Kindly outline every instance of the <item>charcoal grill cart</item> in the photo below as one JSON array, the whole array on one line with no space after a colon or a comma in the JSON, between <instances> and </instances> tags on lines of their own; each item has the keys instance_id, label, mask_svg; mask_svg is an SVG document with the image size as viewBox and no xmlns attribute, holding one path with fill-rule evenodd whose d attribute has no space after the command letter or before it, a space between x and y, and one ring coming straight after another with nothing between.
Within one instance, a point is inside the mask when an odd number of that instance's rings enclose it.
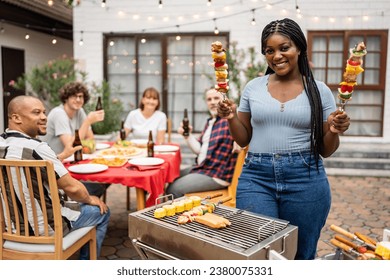
<instances>
[{"instance_id":1,"label":"charcoal grill cart","mask_svg":"<svg viewBox=\"0 0 390 280\"><path fill-rule=\"evenodd\" d=\"M272 259L278 256L282 259L294 259L297 250L298 228L287 221L272 218L226 206L218 206L214 213L230 219L231 226L220 229L214 229L195 222L182 225L177 224L177 215L160 219L154 218L154 210L162 204L134 212L129 214L129 236L136 250L142 259L167 259L208 260L235 259L261 260Z\"/></svg>"}]
</instances>

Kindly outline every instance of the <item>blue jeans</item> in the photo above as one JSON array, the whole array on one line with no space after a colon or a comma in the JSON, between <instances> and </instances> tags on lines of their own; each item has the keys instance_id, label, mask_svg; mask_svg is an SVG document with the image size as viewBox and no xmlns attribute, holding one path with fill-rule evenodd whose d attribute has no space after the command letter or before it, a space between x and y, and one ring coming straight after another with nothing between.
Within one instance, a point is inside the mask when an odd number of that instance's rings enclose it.
<instances>
[{"instance_id":1,"label":"blue jeans","mask_svg":"<svg viewBox=\"0 0 390 280\"><path fill-rule=\"evenodd\" d=\"M99 256L101 251L102 244L105 237L109 221L110 213L110 209L106 214L100 215L100 207L85 204L81 204L81 213L76 221L71 222L72 230L88 226L96 225L97 252L97 256ZM89 259L89 244L85 244L80 251L80 259Z\"/></svg>"},{"instance_id":2,"label":"blue jeans","mask_svg":"<svg viewBox=\"0 0 390 280\"><path fill-rule=\"evenodd\" d=\"M320 236L321 230L325 224L330 208L331 202L331 195L329 183L324 169L322 160L319 161L317 170L314 158L310 152L301 152L282 154L262 154L249 152L245 161L242 173L239 179L237 190L237 208L246 210L264 215L289 221L293 225L298 226L298 248L295 259L314 259L316 254L317 244Z\"/></svg>"}]
</instances>

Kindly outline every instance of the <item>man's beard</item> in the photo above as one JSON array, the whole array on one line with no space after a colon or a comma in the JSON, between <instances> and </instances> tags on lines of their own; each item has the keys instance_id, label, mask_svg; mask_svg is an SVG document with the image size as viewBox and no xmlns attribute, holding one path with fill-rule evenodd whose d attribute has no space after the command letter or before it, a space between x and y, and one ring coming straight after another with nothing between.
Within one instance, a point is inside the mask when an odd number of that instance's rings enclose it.
<instances>
[{"instance_id":1,"label":"man's beard","mask_svg":"<svg viewBox=\"0 0 390 280\"><path fill-rule=\"evenodd\" d=\"M37 137L38 136L43 136L47 134L47 130L41 131L43 130L38 129Z\"/></svg>"},{"instance_id":2,"label":"man's beard","mask_svg":"<svg viewBox=\"0 0 390 280\"><path fill-rule=\"evenodd\" d=\"M211 116L216 117L218 113L217 110L218 109L209 109L209 112Z\"/></svg>"}]
</instances>

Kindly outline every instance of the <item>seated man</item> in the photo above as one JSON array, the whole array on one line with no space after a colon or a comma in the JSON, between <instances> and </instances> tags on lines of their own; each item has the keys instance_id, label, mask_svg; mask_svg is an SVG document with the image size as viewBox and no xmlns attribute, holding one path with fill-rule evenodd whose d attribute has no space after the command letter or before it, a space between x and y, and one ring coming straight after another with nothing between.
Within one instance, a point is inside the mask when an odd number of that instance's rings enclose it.
<instances>
[{"instance_id":1,"label":"seated man","mask_svg":"<svg viewBox=\"0 0 390 280\"><path fill-rule=\"evenodd\" d=\"M231 182L237 158L233 139L230 134L227 120L217 116L217 105L221 98L221 94L214 89L206 90L206 102L212 118L208 119L204 129L199 139L197 139L191 134L188 136L184 136L188 145L197 156L195 165L181 171L180 177L168 186L166 193L171 194L176 198L183 196L187 193L222 189L227 187ZM182 123L177 132L183 135ZM193 130L190 125L190 132Z\"/></svg>"},{"instance_id":2,"label":"seated man","mask_svg":"<svg viewBox=\"0 0 390 280\"><path fill-rule=\"evenodd\" d=\"M52 109L49 113L47 119L47 134L40 138L47 143L57 154L71 148L74 140L74 133L77 128L79 131L80 140L93 139L94 135L91 128L91 124L105 120L104 119L104 110L90 112L87 116L83 108L84 104L88 102L89 98L89 93L87 88L80 82L72 82L67 84L60 89L60 98L62 104ZM84 184L91 195L102 196L109 184L102 184L98 183L84 182Z\"/></svg>"},{"instance_id":3,"label":"seated man","mask_svg":"<svg viewBox=\"0 0 390 280\"><path fill-rule=\"evenodd\" d=\"M99 257L104 238L108 227L110 212L105 203L95 196L90 195L83 184L70 176L67 170L60 161L55 153L47 144L37 139L37 135L45 135L47 119L44 106L40 100L31 96L18 96L11 100L8 107L8 115L9 127L0 137L0 153L4 158L11 159L42 159L52 161L56 173L58 188L64 192L69 198L80 203L79 209L71 209L64 206L61 211L62 215L66 222L62 227L68 227L72 230L88 226L96 226L97 236L97 253ZM89 245L87 244L80 250L80 259L89 259Z\"/></svg>"}]
</instances>

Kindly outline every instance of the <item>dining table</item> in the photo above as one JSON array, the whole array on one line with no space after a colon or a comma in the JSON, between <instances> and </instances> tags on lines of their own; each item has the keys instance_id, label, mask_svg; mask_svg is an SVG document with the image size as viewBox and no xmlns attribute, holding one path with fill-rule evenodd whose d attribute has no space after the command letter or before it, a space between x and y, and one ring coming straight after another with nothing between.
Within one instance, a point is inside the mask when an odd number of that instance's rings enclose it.
<instances>
[{"instance_id":1,"label":"dining table","mask_svg":"<svg viewBox=\"0 0 390 280\"><path fill-rule=\"evenodd\" d=\"M121 166L117 167L109 166L103 170L98 172L71 172L76 169L71 166L90 164L91 160L99 155L96 152L84 160L79 162L69 161L64 163L70 174L74 178L81 181L98 182L102 183L119 184L129 188L133 187L136 188L137 204L137 211L155 205L158 201L159 197L164 194L166 184L174 181L180 174L181 155L180 146L174 143L170 143L160 146L171 147L174 149L158 149L160 145L155 145L154 159L160 159L161 164L146 165L142 165L133 164L131 159ZM144 153L134 158L141 160L146 157L146 148ZM107 142L111 146L113 142Z\"/></svg>"}]
</instances>

